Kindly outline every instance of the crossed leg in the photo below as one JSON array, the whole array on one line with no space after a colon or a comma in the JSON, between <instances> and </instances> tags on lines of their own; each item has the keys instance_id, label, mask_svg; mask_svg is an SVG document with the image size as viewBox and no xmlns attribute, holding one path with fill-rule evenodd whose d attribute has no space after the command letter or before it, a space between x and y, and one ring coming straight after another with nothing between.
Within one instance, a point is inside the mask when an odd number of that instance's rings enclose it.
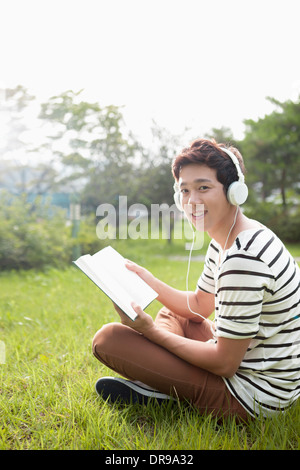
<instances>
[{"instance_id":1,"label":"crossed leg","mask_svg":"<svg viewBox=\"0 0 300 470\"><path fill-rule=\"evenodd\" d=\"M190 364L158 345L150 341L141 334L130 328L120 323L113 323L103 326L96 334L93 341L93 353L97 359L108 367L129 380L138 380L163 393L171 395L181 400L188 400L202 412L210 412L216 416L223 416L236 415L246 420L248 415L244 409L229 391L221 377ZM209 320L201 322L193 322L186 320L163 308L158 314L155 321L159 326L180 336L184 336L201 341L206 341L212 338Z\"/></svg>"}]
</instances>

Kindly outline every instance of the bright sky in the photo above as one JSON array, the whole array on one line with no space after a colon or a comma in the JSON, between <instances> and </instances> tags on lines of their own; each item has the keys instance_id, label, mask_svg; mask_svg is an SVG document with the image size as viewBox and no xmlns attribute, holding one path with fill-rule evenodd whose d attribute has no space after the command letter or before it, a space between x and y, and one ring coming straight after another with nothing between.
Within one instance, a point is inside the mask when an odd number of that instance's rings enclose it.
<instances>
[{"instance_id":1,"label":"bright sky","mask_svg":"<svg viewBox=\"0 0 300 470\"><path fill-rule=\"evenodd\" d=\"M147 142L152 120L174 133L181 133L185 127L192 127L194 137L201 137L213 127L229 126L237 138L242 137L244 119L251 118L256 119L272 111L273 107L265 100L267 95L281 100L296 99L300 92L300 0L62 0L0 0L0 87L12 87L20 83L39 99L46 100L51 96L69 89L76 91L85 90L84 98L103 104L125 105L123 112L128 127L143 141Z\"/></svg>"}]
</instances>

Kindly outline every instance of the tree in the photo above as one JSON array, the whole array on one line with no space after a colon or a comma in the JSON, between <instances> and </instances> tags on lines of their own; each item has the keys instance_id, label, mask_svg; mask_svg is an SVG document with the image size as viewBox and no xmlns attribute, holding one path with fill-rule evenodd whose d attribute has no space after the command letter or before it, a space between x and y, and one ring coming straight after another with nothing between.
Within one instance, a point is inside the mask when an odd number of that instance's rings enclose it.
<instances>
[{"instance_id":1,"label":"tree","mask_svg":"<svg viewBox=\"0 0 300 470\"><path fill-rule=\"evenodd\" d=\"M29 94L27 89L20 85L19 85L14 88L6 88L0 90L0 110L2 118L5 124L3 128L7 130L2 134L1 157L10 153L10 157L15 158L16 152L20 150L24 154L25 143L23 139L23 135L28 129L24 117L25 112L29 105L35 98L34 96Z\"/></svg>"},{"instance_id":2,"label":"tree","mask_svg":"<svg viewBox=\"0 0 300 470\"><path fill-rule=\"evenodd\" d=\"M246 133L243 142L241 143L243 152L247 157L250 178L250 182L257 181L256 188L260 193L261 198L265 201L270 196L275 197L278 192L281 196L281 202L284 213L287 211L288 201L288 190L293 197L299 190L300 156L300 102L287 101L282 103L272 98L267 99L276 106L277 110L257 121L249 120L245 120L246 128Z\"/></svg>"},{"instance_id":3,"label":"tree","mask_svg":"<svg viewBox=\"0 0 300 470\"><path fill-rule=\"evenodd\" d=\"M165 203L171 205L173 204L173 185L174 183L171 169L172 161L179 149L180 143L182 139L182 135L173 135L166 129L161 127L153 120L151 131L153 136L151 149L144 150L143 157L139 166L136 180L135 191L135 199L140 201L148 207L152 204L158 204Z\"/></svg>"},{"instance_id":4,"label":"tree","mask_svg":"<svg viewBox=\"0 0 300 470\"><path fill-rule=\"evenodd\" d=\"M42 104L40 118L53 123L54 134L49 137L48 145L52 148L63 168L61 184L75 182L81 191L81 201L86 212L95 212L97 206L103 202L109 202L116 205L117 196L130 187L130 172L132 168L132 162L140 147L131 134L125 135L122 113L118 107L113 105L102 107L97 103L90 103L80 99L82 90L76 93L70 90L53 97L47 102Z\"/></svg>"},{"instance_id":5,"label":"tree","mask_svg":"<svg viewBox=\"0 0 300 470\"><path fill-rule=\"evenodd\" d=\"M8 88L0 90L1 97L0 108L6 131L2 134L1 163L1 182L3 187L16 194L26 193L43 194L49 190L54 188L57 177L57 172L52 164L51 160L45 158L45 145L41 145L37 144L39 127L38 129L38 120L36 116L36 106L35 97L28 93L27 89L20 85L14 88ZM43 138L42 134L38 137Z\"/></svg>"}]
</instances>

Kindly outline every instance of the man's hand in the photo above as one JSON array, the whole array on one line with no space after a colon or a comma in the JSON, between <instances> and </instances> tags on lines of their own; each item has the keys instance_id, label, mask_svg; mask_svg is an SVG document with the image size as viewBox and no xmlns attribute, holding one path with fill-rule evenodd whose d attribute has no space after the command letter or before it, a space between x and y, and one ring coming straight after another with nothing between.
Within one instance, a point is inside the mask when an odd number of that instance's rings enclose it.
<instances>
[{"instance_id":1,"label":"man's hand","mask_svg":"<svg viewBox=\"0 0 300 470\"><path fill-rule=\"evenodd\" d=\"M155 285L157 280L153 275L153 274L143 267L129 260L126 260L125 265L127 269L134 272L142 279L151 287L155 290Z\"/></svg>"},{"instance_id":2,"label":"man's hand","mask_svg":"<svg viewBox=\"0 0 300 470\"><path fill-rule=\"evenodd\" d=\"M132 306L137 314L137 318L133 322L115 303L114 306L115 310L117 311L121 319L121 323L135 330L142 334L148 331L154 327L154 323L152 317L143 311L142 308L133 302L132 301Z\"/></svg>"}]
</instances>

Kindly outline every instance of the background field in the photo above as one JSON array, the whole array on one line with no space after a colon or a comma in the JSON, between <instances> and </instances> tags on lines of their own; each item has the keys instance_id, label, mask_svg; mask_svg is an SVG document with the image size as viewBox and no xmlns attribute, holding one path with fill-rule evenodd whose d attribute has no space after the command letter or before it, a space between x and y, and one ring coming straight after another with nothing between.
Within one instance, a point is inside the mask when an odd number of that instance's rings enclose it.
<instances>
[{"instance_id":1,"label":"background field","mask_svg":"<svg viewBox=\"0 0 300 470\"><path fill-rule=\"evenodd\" d=\"M91 352L91 342L94 334L104 323L118 320L109 300L98 292L95 286L73 266L63 270L7 272L0 275L0 339L6 343L6 363L0 365L0 449L73 449L138 450L179 449L183 450L216 449L299 449L300 421L300 404L296 405L289 413L274 419L259 419L248 425L237 424L234 419L220 424L209 416L200 416L196 410L186 404L181 404L171 409L167 406L157 407L153 405L125 407L111 406L98 397L94 390L95 381L102 375L113 375L112 371L100 365ZM184 250L169 249L166 242L158 244L165 249L152 246L152 252L146 243L118 243L122 254L144 265L160 278L173 285L185 288L186 261L172 258L178 254L185 255ZM202 268L202 261L196 260L191 264L190 287L194 285ZM155 315L160 305L156 300L146 311ZM168 259L162 253L169 250Z\"/></svg>"}]
</instances>

